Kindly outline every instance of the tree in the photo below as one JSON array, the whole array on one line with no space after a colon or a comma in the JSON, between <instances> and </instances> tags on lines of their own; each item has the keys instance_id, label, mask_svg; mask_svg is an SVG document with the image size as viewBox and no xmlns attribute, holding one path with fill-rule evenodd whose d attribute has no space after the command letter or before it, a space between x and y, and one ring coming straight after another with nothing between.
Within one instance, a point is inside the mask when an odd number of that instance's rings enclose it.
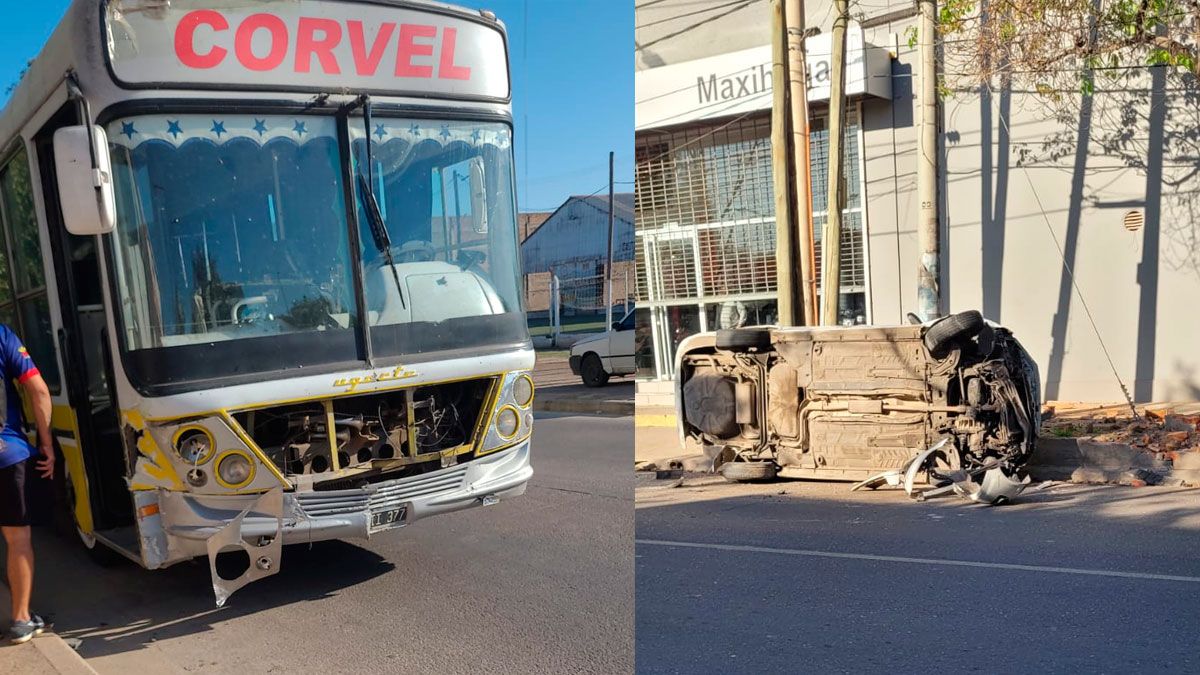
<instances>
[{"instance_id":1,"label":"tree","mask_svg":"<svg viewBox=\"0 0 1200 675\"><path fill-rule=\"evenodd\" d=\"M1094 90L1096 73L1119 79L1127 70L1164 64L1183 74L1200 75L1200 0L947 0L939 5L938 24L945 65L943 85L950 88L969 87L1001 77L1033 86L1039 93L1050 94L1077 87L1085 94Z\"/></svg>"}]
</instances>

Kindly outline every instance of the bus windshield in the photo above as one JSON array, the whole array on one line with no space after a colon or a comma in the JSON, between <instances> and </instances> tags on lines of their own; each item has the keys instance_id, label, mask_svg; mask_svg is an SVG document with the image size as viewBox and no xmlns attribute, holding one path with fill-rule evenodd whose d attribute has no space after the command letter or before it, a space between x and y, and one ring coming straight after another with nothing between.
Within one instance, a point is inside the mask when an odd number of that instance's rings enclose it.
<instances>
[{"instance_id":1,"label":"bus windshield","mask_svg":"<svg viewBox=\"0 0 1200 675\"><path fill-rule=\"evenodd\" d=\"M119 218L112 242L124 350L142 361L141 375L155 380L157 370L169 363L174 381L363 359L353 334L360 328L352 266L361 264L373 344L378 356L391 356L521 342L526 339L521 305L508 126L378 118L372 187L391 234L391 249L382 252L363 216L359 250L352 250L336 118L319 116L165 114L119 118L108 124ZM363 125L349 119L357 157L365 149ZM264 358L227 358L241 353L257 353ZM233 340L247 349L230 349Z\"/></svg>"},{"instance_id":2,"label":"bus windshield","mask_svg":"<svg viewBox=\"0 0 1200 675\"><path fill-rule=\"evenodd\" d=\"M510 130L505 124L476 122L440 122L374 116L371 124L371 167L366 166L366 126L362 117L351 123L355 171L366 177L383 219L389 236L378 242L364 213L359 219L366 297L374 352L389 355L438 350L448 343L461 344L468 333L488 344L519 341L524 330L512 184ZM360 194L358 206L362 214L364 195Z\"/></svg>"}]
</instances>

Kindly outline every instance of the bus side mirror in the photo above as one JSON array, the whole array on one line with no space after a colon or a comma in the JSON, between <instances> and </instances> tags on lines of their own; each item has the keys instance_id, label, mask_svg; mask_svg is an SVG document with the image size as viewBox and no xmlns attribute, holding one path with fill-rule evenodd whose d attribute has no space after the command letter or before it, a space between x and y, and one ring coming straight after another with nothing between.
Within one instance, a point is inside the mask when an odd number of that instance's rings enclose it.
<instances>
[{"instance_id":1,"label":"bus side mirror","mask_svg":"<svg viewBox=\"0 0 1200 675\"><path fill-rule=\"evenodd\" d=\"M54 135L53 144L59 199L66 228L71 234L85 236L104 234L114 231L115 222L115 195L106 133L102 127L70 126L58 129Z\"/></svg>"},{"instance_id":2,"label":"bus side mirror","mask_svg":"<svg viewBox=\"0 0 1200 675\"><path fill-rule=\"evenodd\" d=\"M469 181L471 205L471 211L473 218L473 228L476 233L481 234L488 232L488 203L484 165L481 157L473 157L470 161Z\"/></svg>"}]
</instances>

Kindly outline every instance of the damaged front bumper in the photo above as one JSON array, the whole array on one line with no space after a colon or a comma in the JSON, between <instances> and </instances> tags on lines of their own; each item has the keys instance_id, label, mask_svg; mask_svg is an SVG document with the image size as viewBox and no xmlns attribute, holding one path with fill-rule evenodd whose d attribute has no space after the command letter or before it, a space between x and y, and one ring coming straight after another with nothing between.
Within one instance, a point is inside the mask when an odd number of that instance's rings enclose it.
<instances>
[{"instance_id":1,"label":"damaged front bumper","mask_svg":"<svg viewBox=\"0 0 1200 675\"><path fill-rule=\"evenodd\" d=\"M211 496L161 490L138 493L136 499L142 517L140 524L143 561L149 569L159 568L199 556L208 556L213 569L213 582L218 605L244 584L279 571L281 545L336 539L367 538L382 531L398 528L428 517L464 509L523 494L532 475L528 439L512 448L471 462L419 475L380 482L353 489L283 493L279 490L249 495ZM223 579L216 573L215 558L220 552L244 547L252 564L240 579Z\"/></svg>"}]
</instances>

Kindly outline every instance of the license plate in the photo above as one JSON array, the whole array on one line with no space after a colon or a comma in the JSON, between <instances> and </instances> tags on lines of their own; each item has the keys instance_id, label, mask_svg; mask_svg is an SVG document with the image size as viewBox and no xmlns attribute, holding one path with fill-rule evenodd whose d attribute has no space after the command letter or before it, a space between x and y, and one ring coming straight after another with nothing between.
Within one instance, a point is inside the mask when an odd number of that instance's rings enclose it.
<instances>
[{"instance_id":1,"label":"license plate","mask_svg":"<svg viewBox=\"0 0 1200 675\"><path fill-rule=\"evenodd\" d=\"M371 514L371 522L370 527L372 531L386 529L403 525L406 511L406 507L401 507L375 512Z\"/></svg>"}]
</instances>

